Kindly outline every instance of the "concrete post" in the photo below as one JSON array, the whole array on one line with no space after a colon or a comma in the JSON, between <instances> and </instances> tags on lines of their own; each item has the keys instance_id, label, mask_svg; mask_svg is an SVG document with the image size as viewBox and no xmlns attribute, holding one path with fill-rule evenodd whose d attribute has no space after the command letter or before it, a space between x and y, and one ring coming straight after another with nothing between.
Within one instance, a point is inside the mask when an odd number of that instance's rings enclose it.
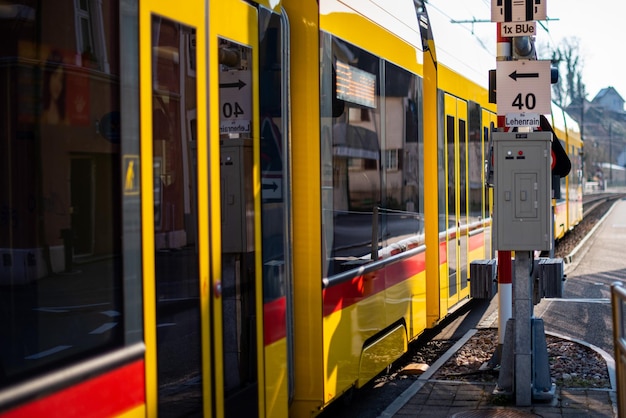
<instances>
[{"instance_id":1,"label":"concrete post","mask_svg":"<svg viewBox=\"0 0 626 418\"><path fill-rule=\"evenodd\" d=\"M516 251L514 267L515 273L514 290L513 288L514 298L515 338L515 398L517 406L529 406L532 402L532 373L533 375L532 354L531 323L533 301L532 300L532 279L531 281L532 262L531 253L527 251Z\"/></svg>"}]
</instances>

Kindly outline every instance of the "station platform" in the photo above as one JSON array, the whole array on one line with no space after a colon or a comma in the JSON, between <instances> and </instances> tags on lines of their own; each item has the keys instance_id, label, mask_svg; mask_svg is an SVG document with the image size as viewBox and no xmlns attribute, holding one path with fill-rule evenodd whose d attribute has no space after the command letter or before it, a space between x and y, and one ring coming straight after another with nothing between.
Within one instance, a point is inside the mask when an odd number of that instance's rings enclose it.
<instances>
[{"instance_id":1,"label":"station platform","mask_svg":"<svg viewBox=\"0 0 626 418\"><path fill-rule=\"evenodd\" d=\"M508 398L494 394L496 383L451 381L436 380L431 378L436 372L463 344L477 329L471 330L423 374L391 404L381 413L380 418L437 417L471 418L486 417L618 417L614 354L612 340L611 318L610 295L610 284L616 281L626 282L626 199L617 201L592 231L568 257L570 261L564 266L567 277L563 299L548 301L541 312L548 312L556 306L567 306L570 311L558 312L557 316L566 317L567 329L555 320L546 319L546 333L550 333L552 327L560 331L558 336L594 349L605 358L611 383L611 388L570 388L557 386L552 400L534 401L528 406L516 406L514 396ZM497 310L486 313L476 328L497 326ZM595 341L586 341L580 336L599 341L605 349L600 348ZM593 320L587 321L584 316L593 311ZM580 299L578 295L590 295L596 299ZM497 295L491 302L497 304Z\"/></svg>"}]
</instances>

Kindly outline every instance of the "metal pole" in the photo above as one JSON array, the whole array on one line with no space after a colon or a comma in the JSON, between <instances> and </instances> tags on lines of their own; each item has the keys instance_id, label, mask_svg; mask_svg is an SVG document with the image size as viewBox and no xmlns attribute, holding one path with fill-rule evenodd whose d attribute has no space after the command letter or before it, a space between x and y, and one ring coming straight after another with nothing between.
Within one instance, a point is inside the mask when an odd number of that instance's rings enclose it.
<instances>
[{"instance_id":1,"label":"metal pole","mask_svg":"<svg viewBox=\"0 0 626 418\"><path fill-rule=\"evenodd\" d=\"M611 287L611 302L612 308L613 330L614 353L617 388L617 401L618 416L621 417L626 409L626 400L625 367L624 360L626 352L626 347L624 344L624 303L626 300L626 294L621 282L614 282Z\"/></svg>"},{"instance_id":2,"label":"metal pole","mask_svg":"<svg viewBox=\"0 0 626 418\"><path fill-rule=\"evenodd\" d=\"M371 248L371 260L374 261L378 260L378 240L379 230L378 232L379 223L378 219L379 215L379 210L378 206L374 206L372 216L372 225Z\"/></svg>"},{"instance_id":3,"label":"metal pole","mask_svg":"<svg viewBox=\"0 0 626 418\"><path fill-rule=\"evenodd\" d=\"M516 251L515 256L515 284L514 293L515 343L514 366L515 397L517 406L529 406L532 402L532 375L533 371L532 362L531 324L532 310L533 305L532 298L532 281L530 276L532 259L531 252L525 251Z\"/></svg>"},{"instance_id":4,"label":"metal pole","mask_svg":"<svg viewBox=\"0 0 626 418\"><path fill-rule=\"evenodd\" d=\"M613 163L612 156L612 124L610 121L609 126L609 182L608 187L612 186L613 182L612 181L612 167Z\"/></svg>"},{"instance_id":5,"label":"metal pole","mask_svg":"<svg viewBox=\"0 0 626 418\"><path fill-rule=\"evenodd\" d=\"M497 256L498 298L498 352L501 353L504 342L506 326L507 321L512 317L512 274L511 251L498 251ZM501 36L501 23L497 22L497 55L496 59L499 61L508 61L511 57L511 38ZM505 130L505 116L498 116L497 120L499 130Z\"/></svg>"}]
</instances>

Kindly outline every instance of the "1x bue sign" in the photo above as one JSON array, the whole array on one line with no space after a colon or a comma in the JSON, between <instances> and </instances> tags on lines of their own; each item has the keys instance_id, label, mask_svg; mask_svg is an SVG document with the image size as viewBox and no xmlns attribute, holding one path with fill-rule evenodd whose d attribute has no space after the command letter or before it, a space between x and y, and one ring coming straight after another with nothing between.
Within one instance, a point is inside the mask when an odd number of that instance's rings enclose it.
<instances>
[{"instance_id":1,"label":"1x bue sign","mask_svg":"<svg viewBox=\"0 0 626 418\"><path fill-rule=\"evenodd\" d=\"M501 23L500 35L503 37L510 37L531 36L535 36L536 32L536 21L530 22L505 22Z\"/></svg>"},{"instance_id":2,"label":"1x bue sign","mask_svg":"<svg viewBox=\"0 0 626 418\"><path fill-rule=\"evenodd\" d=\"M496 76L496 99L498 115L527 113L542 114L549 114L551 110L551 81L550 60L519 60L517 61L497 61Z\"/></svg>"}]
</instances>

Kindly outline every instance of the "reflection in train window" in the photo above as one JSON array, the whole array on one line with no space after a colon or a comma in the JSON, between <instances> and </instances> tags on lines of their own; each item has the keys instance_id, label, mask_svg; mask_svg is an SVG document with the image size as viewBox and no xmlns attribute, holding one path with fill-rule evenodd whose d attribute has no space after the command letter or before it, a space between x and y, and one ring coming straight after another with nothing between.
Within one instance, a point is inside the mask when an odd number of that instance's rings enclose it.
<instances>
[{"instance_id":1,"label":"reflection in train window","mask_svg":"<svg viewBox=\"0 0 626 418\"><path fill-rule=\"evenodd\" d=\"M196 130L197 100L195 64L195 49L189 47L195 40L195 29L165 18L152 16L152 87L152 125L154 196L155 287L156 292L157 347L159 400L159 415L169 416L198 414L202 409L200 302L198 226L197 134Z\"/></svg>"},{"instance_id":2,"label":"reflection in train window","mask_svg":"<svg viewBox=\"0 0 626 418\"><path fill-rule=\"evenodd\" d=\"M14 23L8 24L5 15L3 27L14 29L4 40L1 53L2 102L0 110L8 135L1 136L0 147L3 186L0 190L0 365L0 387L34 376L41 372L56 370L124 343L124 312L122 308L122 209L121 171L130 168L121 159L119 31L117 2L89 3L90 8L81 8L79 20L51 2L41 2L35 21L16 14ZM9 187L16 177L20 179L21 187Z\"/></svg>"},{"instance_id":3,"label":"reflection in train window","mask_svg":"<svg viewBox=\"0 0 626 418\"><path fill-rule=\"evenodd\" d=\"M468 163L469 223L477 221L482 218L482 205L483 199L482 195L483 191L482 184L483 169L482 142L482 132L481 109L480 104L469 100L468 105L469 120L468 123L469 136L468 147Z\"/></svg>"},{"instance_id":4,"label":"reflection in train window","mask_svg":"<svg viewBox=\"0 0 626 418\"><path fill-rule=\"evenodd\" d=\"M323 273L328 276L352 269L384 256L392 243L406 249L421 244L423 228L423 199L422 160L420 79L407 71L348 43L323 33L321 37L322 49L321 104L322 202L322 215L326 261Z\"/></svg>"}]
</instances>

